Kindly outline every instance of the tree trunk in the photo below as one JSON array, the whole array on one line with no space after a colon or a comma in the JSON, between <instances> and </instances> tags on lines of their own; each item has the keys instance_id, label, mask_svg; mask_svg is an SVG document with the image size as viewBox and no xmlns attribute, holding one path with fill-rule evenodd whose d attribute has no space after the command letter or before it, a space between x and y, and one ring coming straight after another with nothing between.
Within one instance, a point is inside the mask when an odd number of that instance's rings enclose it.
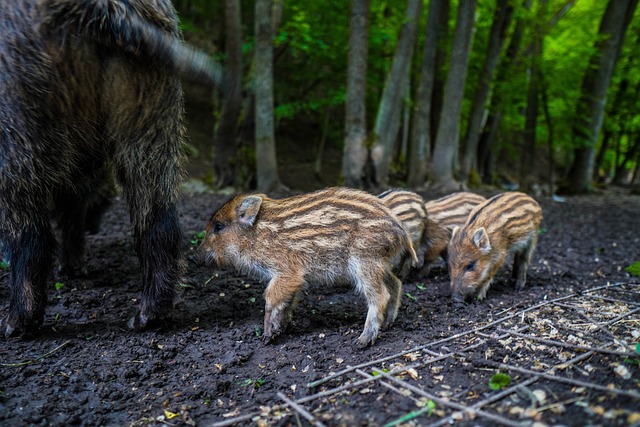
<instances>
[{"instance_id":1,"label":"tree trunk","mask_svg":"<svg viewBox=\"0 0 640 427\"><path fill-rule=\"evenodd\" d=\"M537 63L540 59L541 55L540 41L539 39L534 42L536 45L533 50L531 60L532 63L528 74L530 75L525 113L525 125L523 135L523 146L520 158L520 166L519 186L522 192L528 192L531 190L533 167L533 163L535 159L536 137L536 133L538 117L538 100L539 94L538 67Z\"/></svg>"},{"instance_id":2,"label":"tree trunk","mask_svg":"<svg viewBox=\"0 0 640 427\"><path fill-rule=\"evenodd\" d=\"M625 179L624 173L627 169L626 168L627 163L635 157L636 153L640 153L640 140L638 134L632 134L627 136L629 140L635 141L632 146L627 149L624 154L620 153L620 145L622 138L622 136L619 140L618 144L618 152L616 156L616 167L613 182L617 185L622 185L626 184ZM622 160L617 160L622 156Z\"/></svg>"},{"instance_id":3,"label":"tree trunk","mask_svg":"<svg viewBox=\"0 0 640 427\"><path fill-rule=\"evenodd\" d=\"M471 171L474 167L481 123L486 111L485 106L490 90L490 85L493 78L494 71L497 65L506 36L506 31L510 22L513 9L508 0L498 0L492 26L485 60L478 84L472 103L468 126L462 147L464 151L459 178L463 184L467 181Z\"/></svg>"},{"instance_id":4,"label":"tree trunk","mask_svg":"<svg viewBox=\"0 0 640 427\"><path fill-rule=\"evenodd\" d=\"M272 0L255 0L255 50L254 54L255 92L255 111L256 169L257 187L258 191L265 192L276 190L282 187L278 173L274 129L273 61L273 30L271 20Z\"/></svg>"},{"instance_id":5,"label":"tree trunk","mask_svg":"<svg viewBox=\"0 0 640 427\"><path fill-rule=\"evenodd\" d=\"M362 188L363 182L364 167L367 160L368 151L366 141L367 136L366 121L366 106L365 102L366 86L368 38L369 0L352 0L351 10L346 99L345 136L342 170L346 186L357 188Z\"/></svg>"},{"instance_id":6,"label":"tree trunk","mask_svg":"<svg viewBox=\"0 0 640 427\"><path fill-rule=\"evenodd\" d=\"M411 58L417 30L417 26L423 0L409 0L408 2L404 24L402 26L391 68L386 80L378 111L374 128L374 142L371 153L371 157L375 170L375 180L378 185L386 187L388 183L388 177L394 148L400 125L403 97L410 71Z\"/></svg>"},{"instance_id":7,"label":"tree trunk","mask_svg":"<svg viewBox=\"0 0 640 427\"><path fill-rule=\"evenodd\" d=\"M581 95L578 103L575 121L573 128L573 140L576 147L574 151L574 160L568 176L568 190L572 193L582 193L591 191L591 178L593 174L595 159L595 148L601 128L606 99L607 91L618 56L625 32L638 0L609 0L608 4L600 25L599 36L595 45L595 51L590 60L582 82Z\"/></svg>"},{"instance_id":8,"label":"tree trunk","mask_svg":"<svg viewBox=\"0 0 640 427\"><path fill-rule=\"evenodd\" d=\"M531 48L528 53L529 59L529 65L527 74L529 77L529 82L525 115L525 125L523 135L524 146L520 158L520 168L519 185L522 192L531 192L532 178L534 166L537 135L536 135L538 120L539 91L540 63L543 51L543 42L545 34L541 24L547 11L547 0L541 0L538 10L535 24L533 29L532 42Z\"/></svg>"},{"instance_id":9,"label":"tree trunk","mask_svg":"<svg viewBox=\"0 0 640 427\"><path fill-rule=\"evenodd\" d=\"M427 171L427 165L431 157L431 125L430 120L433 89L436 70L436 58L438 38L437 24L444 2L443 0L431 0L429 6L421 67L420 78L415 97L415 108L413 114L408 166L408 187L415 188L421 186L425 182Z\"/></svg>"},{"instance_id":10,"label":"tree trunk","mask_svg":"<svg viewBox=\"0 0 640 427\"><path fill-rule=\"evenodd\" d=\"M436 48L435 71L431 105L430 132L431 141L435 143L442 109L444 94L444 89L446 78L446 66L448 62L449 52L447 48L447 43L449 39L449 18L451 5L449 0L443 0L437 18L436 28L437 36ZM433 154L434 146L432 142L431 154Z\"/></svg>"},{"instance_id":11,"label":"tree trunk","mask_svg":"<svg viewBox=\"0 0 640 427\"><path fill-rule=\"evenodd\" d=\"M220 188L234 185L235 174L233 164L233 158L236 152L237 124L241 105L242 65L242 43L239 0L225 0L226 54L226 72L235 78L229 79L228 93L225 99L215 133L214 166L217 187Z\"/></svg>"},{"instance_id":12,"label":"tree trunk","mask_svg":"<svg viewBox=\"0 0 640 427\"><path fill-rule=\"evenodd\" d=\"M638 153L638 155L636 159L636 167L635 167L633 175L631 179L631 186L637 185L635 184L640 182L638 182L638 178L640 175L640 153Z\"/></svg>"},{"instance_id":13,"label":"tree trunk","mask_svg":"<svg viewBox=\"0 0 640 427\"><path fill-rule=\"evenodd\" d=\"M543 110L548 132L548 162L549 166L548 173L548 193L550 197L554 195L555 191L555 171L554 148L554 128L549 108L548 91L548 86L541 70L538 70L540 74L539 76L539 80L541 91L541 97Z\"/></svg>"},{"instance_id":14,"label":"tree trunk","mask_svg":"<svg viewBox=\"0 0 640 427\"><path fill-rule=\"evenodd\" d=\"M447 190L459 188L454 179L454 160L459 144L459 123L469 55L472 42L473 34L476 0L460 0L458 15L450 63L450 67L445 86L443 107L438 128L433 159L433 179L436 186Z\"/></svg>"}]
</instances>

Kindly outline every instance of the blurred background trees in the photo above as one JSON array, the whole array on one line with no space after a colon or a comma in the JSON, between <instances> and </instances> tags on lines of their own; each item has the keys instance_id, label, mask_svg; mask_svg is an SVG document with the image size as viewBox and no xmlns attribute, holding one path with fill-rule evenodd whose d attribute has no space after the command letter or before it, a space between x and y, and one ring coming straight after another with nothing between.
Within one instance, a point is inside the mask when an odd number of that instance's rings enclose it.
<instances>
[{"instance_id":1,"label":"blurred background trees","mask_svg":"<svg viewBox=\"0 0 640 427\"><path fill-rule=\"evenodd\" d=\"M390 186L472 188L484 183L514 188L579 193L592 191L593 185L610 181L622 186L640 182L640 61L636 52L640 34L636 0L385 0L328 0L320 2L293 0L179 0L174 3L181 17L185 38L213 54L236 79L224 97L218 92L203 97L210 106L207 114L212 131L205 138L192 136L193 154L206 164L205 173L213 186L270 190L287 186L294 188L342 184L357 187L377 188ZM203 88L189 88L188 97ZM188 111L198 107L187 100Z\"/></svg>"}]
</instances>

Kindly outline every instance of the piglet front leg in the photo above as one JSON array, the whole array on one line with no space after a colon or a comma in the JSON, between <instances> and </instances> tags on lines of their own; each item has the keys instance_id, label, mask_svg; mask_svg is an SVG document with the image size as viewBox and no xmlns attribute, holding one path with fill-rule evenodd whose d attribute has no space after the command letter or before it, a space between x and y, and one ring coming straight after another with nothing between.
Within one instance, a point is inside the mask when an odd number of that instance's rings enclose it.
<instances>
[{"instance_id":1,"label":"piglet front leg","mask_svg":"<svg viewBox=\"0 0 640 427\"><path fill-rule=\"evenodd\" d=\"M273 278L265 291L265 311L264 322L263 343L269 343L283 332L292 319L293 312L298 302L301 288L303 283L301 278L294 280L289 276L287 281L285 278Z\"/></svg>"}]
</instances>

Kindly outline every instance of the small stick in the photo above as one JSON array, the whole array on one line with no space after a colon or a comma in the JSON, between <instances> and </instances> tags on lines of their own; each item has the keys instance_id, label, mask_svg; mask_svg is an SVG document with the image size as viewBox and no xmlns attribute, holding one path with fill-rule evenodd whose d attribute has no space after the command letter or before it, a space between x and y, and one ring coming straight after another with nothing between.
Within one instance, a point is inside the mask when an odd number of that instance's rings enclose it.
<instances>
[{"instance_id":1,"label":"small stick","mask_svg":"<svg viewBox=\"0 0 640 427\"><path fill-rule=\"evenodd\" d=\"M33 359L15 363L0 363L0 366L15 367L24 366L32 364L51 355L63 347L70 343L70 340L68 340L63 343L57 347L50 351L44 354Z\"/></svg>"},{"instance_id":2,"label":"small stick","mask_svg":"<svg viewBox=\"0 0 640 427\"><path fill-rule=\"evenodd\" d=\"M325 427L325 425L320 421L316 419L316 417L307 411L301 406L289 398L281 392L277 392L277 396L281 399L285 401L288 405L296 411L306 419L312 424L318 427Z\"/></svg>"}]
</instances>

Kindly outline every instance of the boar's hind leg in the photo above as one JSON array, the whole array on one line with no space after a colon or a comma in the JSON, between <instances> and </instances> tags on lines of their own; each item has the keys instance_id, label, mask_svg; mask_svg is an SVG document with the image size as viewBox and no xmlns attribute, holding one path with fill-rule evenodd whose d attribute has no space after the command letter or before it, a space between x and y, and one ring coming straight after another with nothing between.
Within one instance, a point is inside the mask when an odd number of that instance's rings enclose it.
<instances>
[{"instance_id":1,"label":"boar's hind leg","mask_svg":"<svg viewBox=\"0 0 640 427\"><path fill-rule=\"evenodd\" d=\"M47 218L41 218L39 227L23 229L16 237L7 236L4 242L10 256L11 269L10 282L10 298L8 314L0 322L0 330L7 338L15 331L25 331L34 326L41 324L44 319L46 300L46 283L51 266L56 243Z\"/></svg>"},{"instance_id":2,"label":"boar's hind leg","mask_svg":"<svg viewBox=\"0 0 640 427\"><path fill-rule=\"evenodd\" d=\"M151 218L148 225L135 231L136 244L141 265L143 286L140 306L136 315L129 320L128 325L130 329L140 330L148 326L148 322L168 313L172 309L175 292L175 287L179 281L182 267L179 246L181 235L175 205L161 207L156 207L150 214Z\"/></svg>"},{"instance_id":3,"label":"boar's hind leg","mask_svg":"<svg viewBox=\"0 0 640 427\"><path fill-rule=\"evenodd\" d=\"M120 157L126 159L124 165L119 166L119 177L128 206L134 229L135 244L140 262L143 288L138 312L128 321L129 329L141 330L147 327L149 322L172 310L176 287L182 272L183 262L180 256L180 248L181 234L175 202L179 185L179 144L175 138L166 138L162 132L159 136L153 135L139 139L130 144L132 148Z\"/></svg>"},{"instance_id":4,"label":"boar's hind leg","mask_svg":"<svg viewBox=\"0 0 640 427\"><path fill-rule=\"evenodd\" d=\"M402 281L395 276L391 272L387 272L385 276L385 285L390 295L390 299L386 311L382 328L385 329L389 328L394 322L397 316L401 301L402 287Z\"/></svg>"},{"instance_id":5,"label":"boar's hind leg","mask_svg":"<svg viewBox=\"0 0 640 427\"><path fill-rule=\"evenodd\" d=\"M53 213L56 219L57 225L60 231L61 242L60 265L58 272L60 275L68 277L85 276L87 274L84 256L85 242L85 223L87 208L87 203L88 195L84 197L72 191L65 191L56 197L56 206Z\"/></svg>"}]
</instances>

